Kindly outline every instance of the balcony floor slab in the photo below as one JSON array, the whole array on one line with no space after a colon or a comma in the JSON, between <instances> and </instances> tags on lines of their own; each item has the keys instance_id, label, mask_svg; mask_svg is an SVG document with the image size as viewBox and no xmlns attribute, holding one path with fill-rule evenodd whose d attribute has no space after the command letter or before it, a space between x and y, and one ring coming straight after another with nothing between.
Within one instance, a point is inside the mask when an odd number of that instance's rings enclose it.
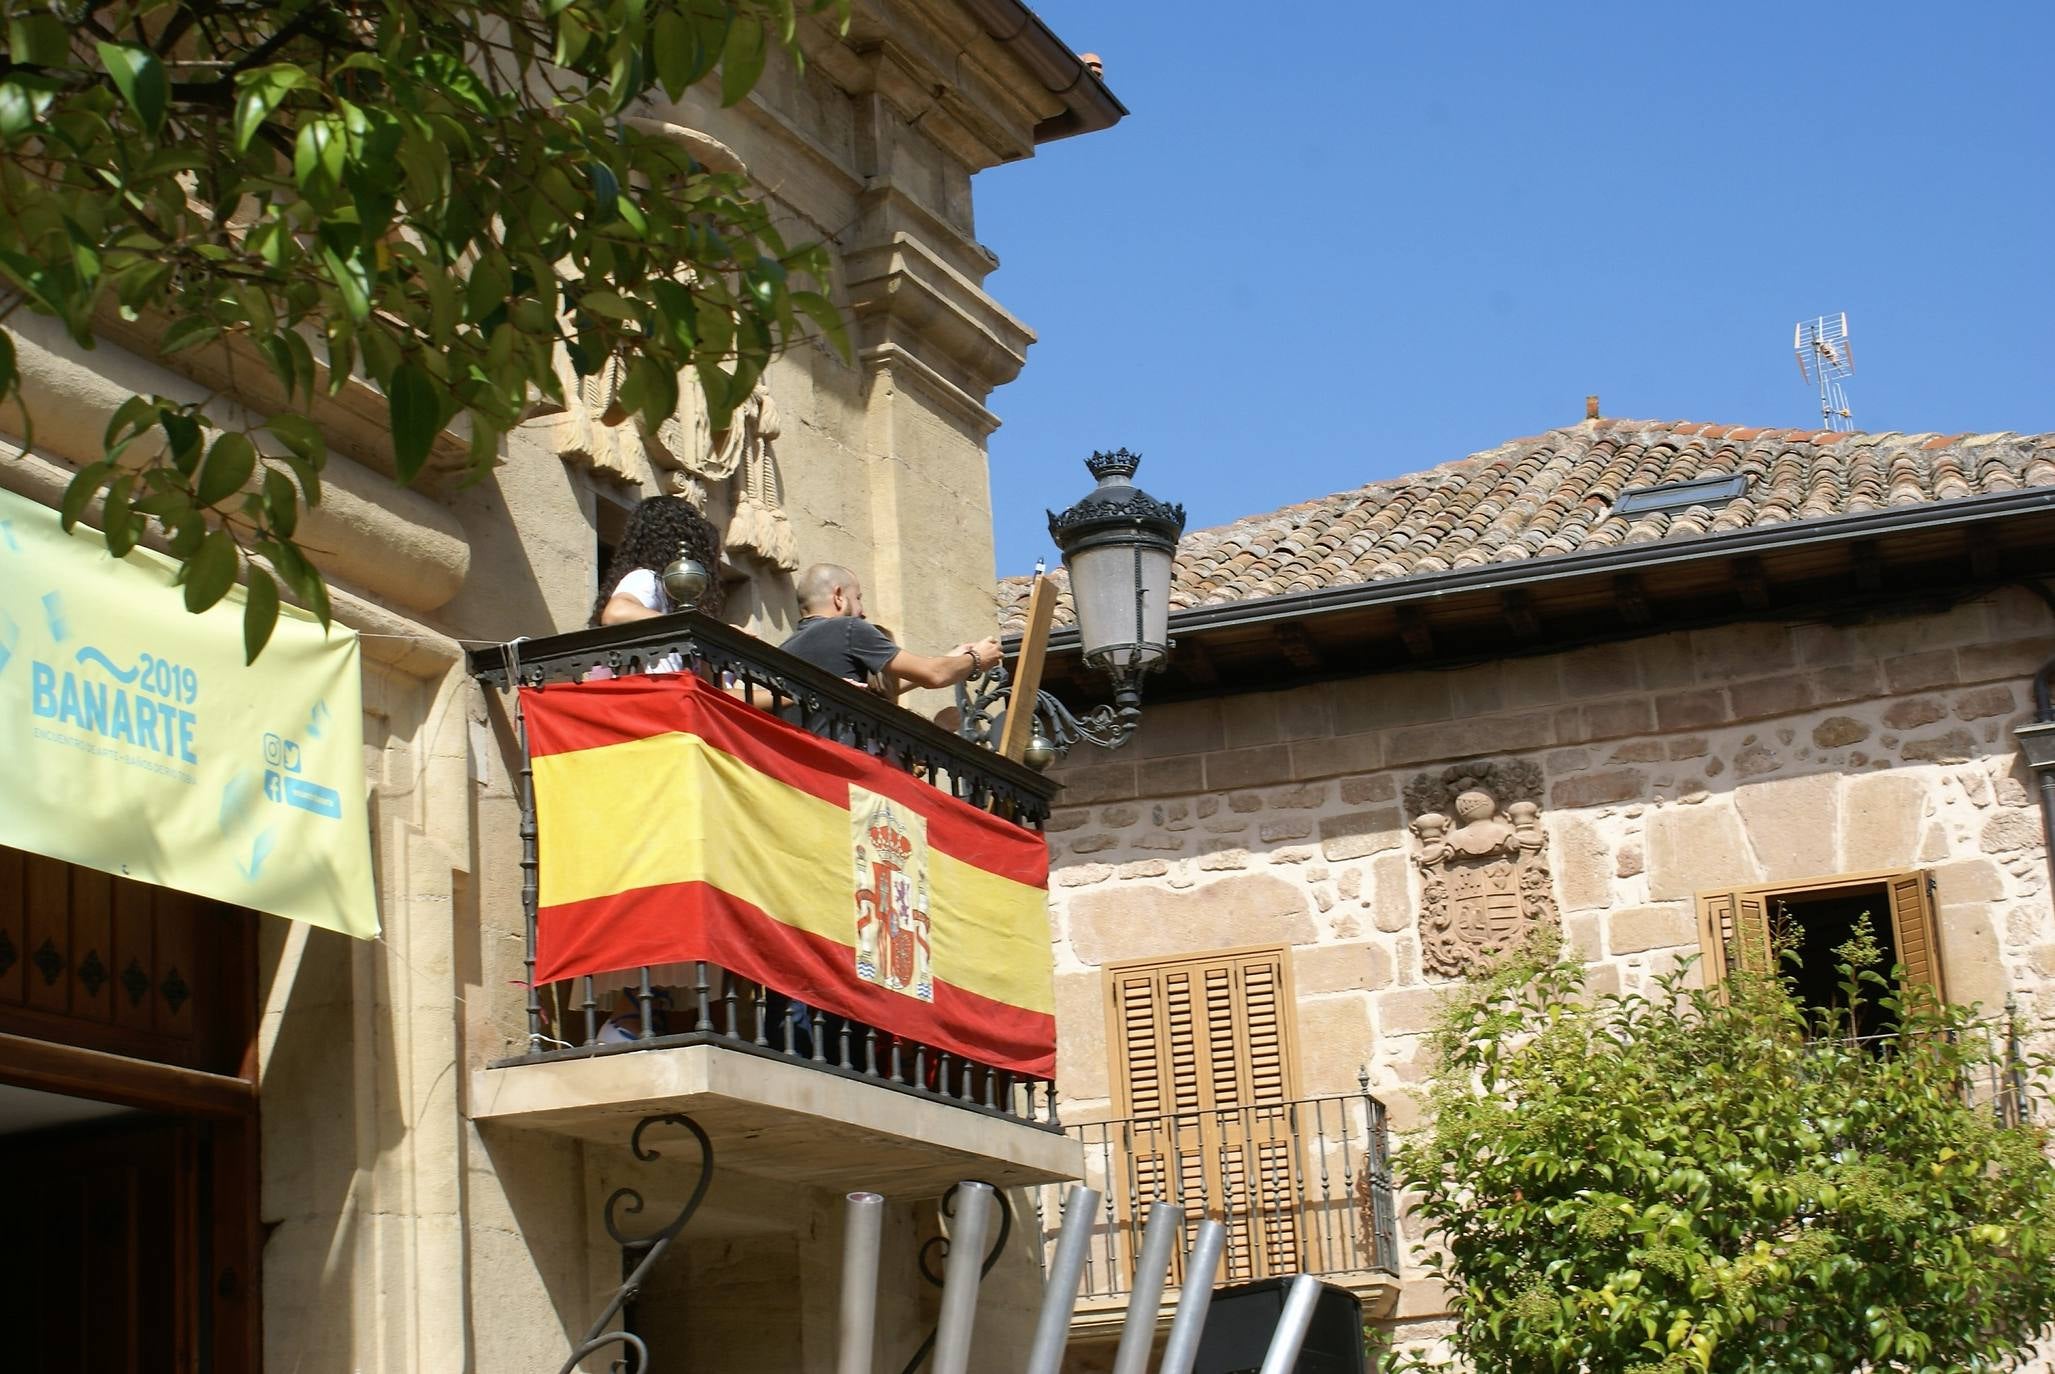
<instances>
[{"instance_id":1,"label":"balcony floor slab","mask_svg":"<svg viewBox=\"0 0 2055 1374\"><path fill-rule=\"evenodd\" d=\"M695 1045L473 1070L469 1085L469 1114L473 1121L624 1146L636 1119L672 1111L692 1116L711 1135L721 1168L836 1190L869 1190L890 1196L929 1197L961 1179L976 1178L1007 1188L1081 1178L1084 1150L1078 1141L1062 1134L806 1066L717 1046Z\"/></svg>"}]
</instances>

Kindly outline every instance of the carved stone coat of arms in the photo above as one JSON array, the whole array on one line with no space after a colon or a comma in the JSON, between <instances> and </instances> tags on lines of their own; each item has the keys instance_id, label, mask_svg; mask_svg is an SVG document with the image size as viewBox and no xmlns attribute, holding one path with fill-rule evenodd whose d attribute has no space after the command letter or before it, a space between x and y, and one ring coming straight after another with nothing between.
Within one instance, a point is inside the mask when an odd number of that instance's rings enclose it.
<instances>
[{"instance_id":1,"label":"carved stone coat of arms","mask_svg":"<svg viewBox=\"0 0 2055 1374\"><path fill-rule=\"evenodd\" d=\"M1557 919L1547 855L1548 840L1528 780L1513 766L1498 778L1490 767L1439 780L1423 776L1407 791L1416 813L1410 827L1415 839L1414 861L1422 876L1423 898L1419 926L1423 964L1429 975L1459 977L1523 939L1536 924ZM1520 797L1502 806L1500 794Z\"/></svg>"}]
</instances>

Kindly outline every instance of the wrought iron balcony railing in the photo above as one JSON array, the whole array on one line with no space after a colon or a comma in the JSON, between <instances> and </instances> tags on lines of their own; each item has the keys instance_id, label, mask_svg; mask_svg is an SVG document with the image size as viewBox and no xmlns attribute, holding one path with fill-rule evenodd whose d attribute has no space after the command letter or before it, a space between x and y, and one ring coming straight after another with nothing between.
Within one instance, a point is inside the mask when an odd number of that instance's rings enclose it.
<instances>
[{"instance_id":1,"label":"wrought iron balcony railing","mask_svg":"<svg viewBox=\"0 0 2055 1374\"><path fill-rule=\"evenodd\" d=\"M1950 1043L1960 1040L1973 1049L1962 1069L1959 1090L1965 1104L1989 1112L1997 1126L2008 1129L2036 1119L2036 1097L2046 1089L2041 1068L2046 1059L2030 1055L2026 1045L2029 1029L2014 999L2008 996L2002 1015L1979 1017L1946 1031ZM1806 1044L1811 1062L1806 1069L1816 1072L1837 1052L1858 1052L1883 1058L1897 1056L1908 1037L1894 1027L1863 1034L1813 1036Z\"/></svg>"},{"instance_id":2,"label":"wrought iron balcony railing","mask_svg":"<svg viewBox=\"0 0 2055 1374\"><path fill-rule=\"evenodd\" d=\"M1086 1182L1104 1194L1104 1214L1096 1227L1080 1297L1118 1300L1130 1291L1149 1207L1162 1200L1184 1208L1187 1232L1168 1279L1172 1288L1182 1281L1178 1268L1201 1218L1222 1221L1228 1236L1217 1282L1232 1283L1304 1273L1319 1275L1397 1275L1399 1254L1384 1105L1365 1088L1357 1093L1073 1125L1066 1130L1085 1145ZM1036 1198L1046 1246L1053 1250L1061 1219L1063 1187L1051 1185Z\"/></svg>"},{"instance_id":3,"label":"wrought iron balcony railing","mask_svg":"<svg viewBox=\"0 0 2055 1374\"><path fill-rule=\"evenodd\" d=\"M550 988L534 984L539 875L538 833L529 742L515 712L528 986L526 992L527 1053L497 1062L493 1067L707 1044L782 1059L899 1091L1059 1131L1053 1084L979 1064L877 1027L859 1026L799 1005L782 994L702 960L670 972L636 969L627 988L597 987L592 976ZM598 668L611 677L652 670L689 672L732 689L747 687L747 699L816 735L852 746L1000 818L1038 833L1057 785L1036 773L738 630L690 612L627 624L523 640L472 651L468 662L473 677L492 689L583 681ZM628 1016L610 1019L606 1001L625 991ZM750 845L747 817L740 817L733 843Z\"/></svg>"}]
</instances>

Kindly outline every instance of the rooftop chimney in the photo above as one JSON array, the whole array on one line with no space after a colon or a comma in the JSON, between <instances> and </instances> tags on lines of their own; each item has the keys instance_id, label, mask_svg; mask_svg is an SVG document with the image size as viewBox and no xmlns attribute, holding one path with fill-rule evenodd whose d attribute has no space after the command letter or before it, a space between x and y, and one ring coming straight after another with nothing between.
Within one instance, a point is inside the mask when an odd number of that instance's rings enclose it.
<instances>
[{"instance_id":1,"label":"rooftop chimney","mask_svg":"<svg viewBox=\"0 0 2055 1374\"><path fill-rule=\"evenodd\" d=\"M1600 399L1598 395L1592 394L1585 397L1585 417L1586 421L1600 419Z\"/></svg>"}]
</instances>

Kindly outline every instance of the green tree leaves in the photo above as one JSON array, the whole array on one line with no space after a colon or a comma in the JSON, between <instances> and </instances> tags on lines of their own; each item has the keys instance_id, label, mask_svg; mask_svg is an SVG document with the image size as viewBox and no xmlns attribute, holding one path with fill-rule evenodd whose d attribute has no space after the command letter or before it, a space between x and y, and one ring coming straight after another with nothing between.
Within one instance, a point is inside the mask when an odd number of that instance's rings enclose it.
<instances>
[{"instance_id":1,"label":"green tree leaves","mask_svg":"<svg viewBox=\"0 0 2055 1374\"><path fill-rule=\"evenodd\" d=\"M67 521L88 517L97 499L110 548L121 553L152 533L180 561L189 605L214 605L238 576L250 581L245 644L261 649L283 594L326 617L327 589L294 538L301 510L320 497L324 407L353 387L385 395L395 477L421 481L444 426L463 420L469 452L433 481L483 476L539 400L564 403L564 374L621 376L620 408L651 427L671 417L682 377L699 384L718 427L782 347L813 336L849 351L821 249L786 244L742 178L710 171L655 127L621 117L633 101L716 78L724 104L744 98L779 48L799 60L795 0L289 0L222 7L185 0L110 0L73 27L42 5L9 7L0 106L0 284L22 309L59 319L83 348L118 320L125 342L142 333L172 368L237 379L244 398L285 397L261 428L163 397L135 397L110 426L106 461L89 461L64 502ZM0 399L21 396L13 339L0 324ZM847 0L806 0L807 11L839 10Z\"/></svg>"},{"instance_id":2,"label":"green tree leaves","mask_svg":"<svg viewBox=\"0 0 2055 1374\"><path fill-rule=\"evenodd\" d=\"M440 426L440 408L435 385L419 362L408 362L394 369L387 386L395 462L401 482L411 482L423 466Z\"/></svg>"},{"instance_id":3,"label":"green tree leaves","mask_svg":"<svg viewBox=\"0 0 2055 1374\"><path fill-rule=\"evenodd\" d=\"M231 431L221 433L209 450L194 487L194 501L201 506L214 506L222 503L242 489L254 473L257 450L246 435Z\"/></svg>"},{"instance_id":4,"label":"green tree leaves","mask_svg":"<svg viewBox=\"0 0 2055 1374\"><path fill-rule=\"evenodd\" d=\"M96 46L103 65L122 97L137 116L146 132L155 135L162 127L168 107L169 85L164 68L155 53L143 48L119 45L101 41Z\"/></svg>"},{"instance_id":5,"label":"green tree leaves","mask_svg":"<svg viewBox=\"0 0 2055 1374\"><path fill-rule=\"evenodd\" d=\"M2001 1121L1990 1099L2013 1084L2003 1047L2008 1028L1978 1022L1965 1010L1883 1000L1899 1031L1886 1043L1849 1039L1849 1014L1808 1015L1774 979L1739 976L1721 993L1685 988L1681 974L1655 981L1645 997L1589 994L1578 966L1556 964L1560 937L1542 939L1451 1000L1436 1034L1431 1126L1399 1152L1399 1170L1436 1247L1429 1261L1452 1291L1455 1351L1479 1374L1630 1370L1748 1374L1865 1369L1909 1374L2002 1367L2055 1317L2055 1177L2045 1128ZM2035 1060L2018 1070L2045 1102L2049 1065ZM1843 984L1851 1005L1875 976L1855 969Z\"/></svg>"}]
</instances>

